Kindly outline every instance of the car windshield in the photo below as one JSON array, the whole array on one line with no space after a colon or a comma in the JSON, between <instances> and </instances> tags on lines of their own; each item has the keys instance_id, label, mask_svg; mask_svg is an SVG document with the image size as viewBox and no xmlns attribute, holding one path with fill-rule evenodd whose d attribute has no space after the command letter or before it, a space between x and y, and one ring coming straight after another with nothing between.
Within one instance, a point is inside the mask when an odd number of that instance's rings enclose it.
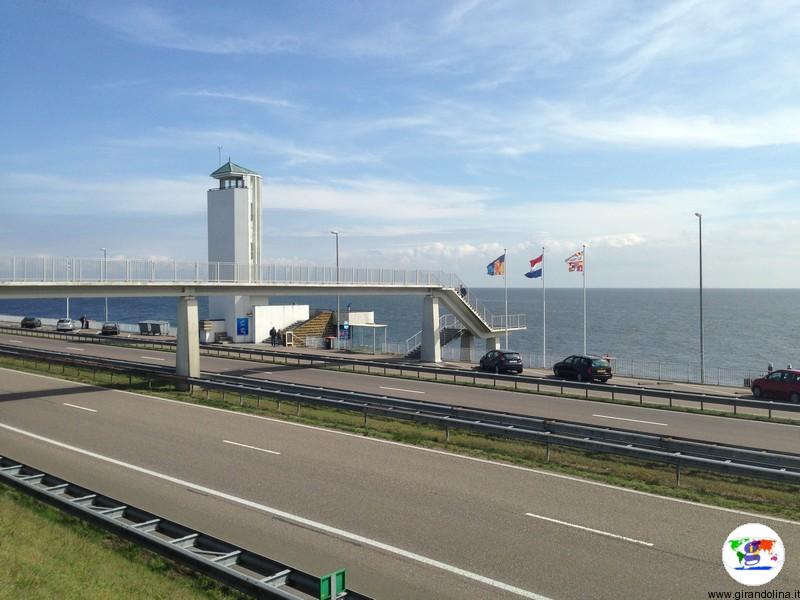
<instances>
[{"instance_id":1,"label":"car windshield","mask_svg":"<svg viewBox=\"0 0 800 600\"><path fill-rule=\"evenodd\" d=\"M593 359L592 362L592 367L597 368L609 368L609 362L604 359Z\"/></svg>"}]
</instances>

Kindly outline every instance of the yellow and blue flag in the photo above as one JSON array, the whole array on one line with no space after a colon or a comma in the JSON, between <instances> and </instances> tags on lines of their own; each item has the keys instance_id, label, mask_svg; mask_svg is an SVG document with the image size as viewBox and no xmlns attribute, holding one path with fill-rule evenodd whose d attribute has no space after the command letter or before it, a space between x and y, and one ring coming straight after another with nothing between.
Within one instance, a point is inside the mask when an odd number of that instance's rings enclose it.
<instances>
[{"instance_id":1,"label":"yellow and blue flag","mask_svg":"<svg viewBox=\"0 0 800 600\"><path fill-rule=\"evenodd\" d=\"M505 271L505 253L487 265L487 274L491 276L503 275Z\"/></svg>"}]
</instances>

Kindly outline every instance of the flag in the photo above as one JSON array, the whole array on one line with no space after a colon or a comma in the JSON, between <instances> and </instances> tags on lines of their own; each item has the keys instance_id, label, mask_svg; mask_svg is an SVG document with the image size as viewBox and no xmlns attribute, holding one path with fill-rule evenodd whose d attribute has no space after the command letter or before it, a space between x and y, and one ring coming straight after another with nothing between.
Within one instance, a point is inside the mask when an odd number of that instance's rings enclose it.
<instances>
[{"instance_id":1,"label":"flag","mask_svg":"<svg viewBox=\"0 0 800 600\"><path fill-rule=\"evenodd\" d=\"M578 251L566 259L565 260L568 266L568 272L583 272L584 268L584 257L582 251Z\"/></svg>"},{"instance_id":2,"label":"flag","mask_svg":"<svg viewBox=\"0 0 800 600\"><path fill-rule=\"evenodd\" d=\"M499 275L503 275L505 271L505 253L494 260L494 261L487 265L487 274L491 276Z\"/></svg>"},{"instance_id":3,"label":"flag","mask_svg":"<svg viewBox=\"0 0 800 600\"><path fill-rule=\"evenodd\" d=\"M530 260L530 271L524 274L527 278L537 278L542 276L543 270L543 255L541 255L536 258Z\"/></svg>"}]
</instances>

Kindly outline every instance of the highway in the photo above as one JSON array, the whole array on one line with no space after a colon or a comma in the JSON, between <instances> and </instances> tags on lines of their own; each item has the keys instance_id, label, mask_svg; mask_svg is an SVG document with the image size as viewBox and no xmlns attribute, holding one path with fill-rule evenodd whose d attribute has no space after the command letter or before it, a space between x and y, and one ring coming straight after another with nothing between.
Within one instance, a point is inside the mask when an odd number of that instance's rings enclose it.
<instances>
[{"instance_id":1,"label":"highway","mask_svg":"<svg viewBox=\"0 0 800 600\"><path fill-rule=\"evenodd\" d=\"M0 374L0 453L14 458L306 570L322 573L346 566L351 587L379 598L555 598L707 598L708 591L741 589L725 574L720 561L721 548L728 533L743 522L759 521L769 525L782 536L789 559L770 589L800 590L800 523L702 506L539 471L244 414L100 388L1 369Z\"/></svg>"},{"instance_id":2,"label":"highway","mask_svg":"<svg viewBox=\"0 0 800 600\"><path fill-rule=\"evenodd\" d=\"M436 383L288 365L266 364L249 361L201 356L201 367L204 372L232 374L365 392L422 401L436 402L536 416L693 439L787 452L800 453L800 426L695 414L535 394ZM55 350L69 354L115 358L155 365L174 365L174 353L140 349L24 336L0 335L0 344Z\"/></svg>"}]
</instances>

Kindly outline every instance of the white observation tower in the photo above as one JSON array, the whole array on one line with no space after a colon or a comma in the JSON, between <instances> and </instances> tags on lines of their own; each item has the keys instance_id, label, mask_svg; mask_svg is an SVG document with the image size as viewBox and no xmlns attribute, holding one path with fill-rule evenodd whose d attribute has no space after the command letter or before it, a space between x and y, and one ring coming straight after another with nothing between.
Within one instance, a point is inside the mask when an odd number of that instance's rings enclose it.
<instances>
[{"instance_id":1,"label":"white observation tower","mask_svg":"<svg viewBox=\"0 0 800 600\"><path fill-rule=\"evenodd\" d=\"M210 175L219 181L219 187L208 190L207 203L208 258L209 263L228 263L220 266L220 272L216 278L256 282L260 277L261 253L261 214L262 206L261 175L234 163L226 162ZM240 336L236 336L236 319L247 315L251 310L250 298L246 296L209 296L209 318L226 320L228 335L235 340ZM210 277L214 278L215 273L209 273Z\"/></svg>"}]
</instances>

